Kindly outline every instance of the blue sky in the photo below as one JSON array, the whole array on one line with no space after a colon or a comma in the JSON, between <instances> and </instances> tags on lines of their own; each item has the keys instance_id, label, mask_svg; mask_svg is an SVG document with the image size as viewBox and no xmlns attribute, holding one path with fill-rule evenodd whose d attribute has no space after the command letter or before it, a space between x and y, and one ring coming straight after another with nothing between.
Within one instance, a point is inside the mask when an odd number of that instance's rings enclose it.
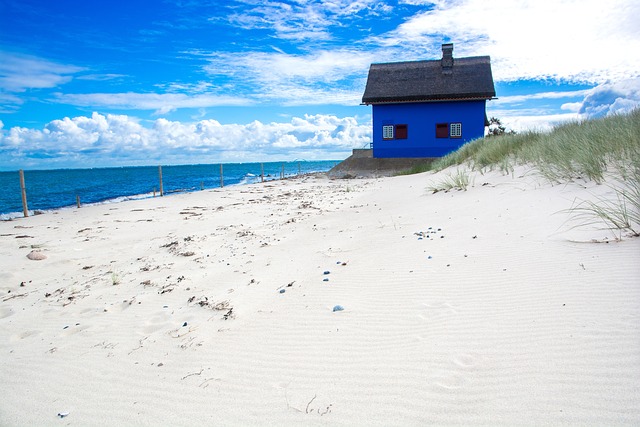
<instances>
[{"instance_id":1,"label":"blue sky","mask_svg":"<svg viewBox=\"0 0 640 427\"><path fill-rule=\"evenodd\" d=\"M522 0L518 1L448 0L421 1L333 0L256 1L143 0L100 2L61 0L0 0L0 170L128 165L208 163L305 159L341 159L370 141L371 108L360 104L370 63L441 58L441 43L454 42L454 57L490 55L498 99L488 102L488 116L497 116L511 129L546 129L557 123L628 111L640 105L640 2L636 0Z\"/></svg>"}]
</instances>

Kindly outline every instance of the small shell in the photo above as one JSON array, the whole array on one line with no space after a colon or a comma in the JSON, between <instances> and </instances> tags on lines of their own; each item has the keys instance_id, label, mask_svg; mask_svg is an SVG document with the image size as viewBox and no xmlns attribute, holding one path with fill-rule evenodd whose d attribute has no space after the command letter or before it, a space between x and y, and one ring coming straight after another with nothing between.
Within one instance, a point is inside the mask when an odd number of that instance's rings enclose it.
<instances>
[{"instance_id":1,"label":"small shell","mask_svg":"<svg viewBox=\"0 0 640 427\"><path fill-rule=\"evenodd\" d=\"M47 256L43 253L39 251L33 250L27 256L28 259L33 260L43 260L47 258Z\"/></svg>"}]
</instances>

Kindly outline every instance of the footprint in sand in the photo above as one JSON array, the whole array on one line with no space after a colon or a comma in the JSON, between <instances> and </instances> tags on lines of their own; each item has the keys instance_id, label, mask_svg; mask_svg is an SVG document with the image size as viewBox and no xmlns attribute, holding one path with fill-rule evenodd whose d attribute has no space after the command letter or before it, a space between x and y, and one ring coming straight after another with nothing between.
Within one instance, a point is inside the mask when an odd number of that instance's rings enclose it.
<instances>
[{"instance_id":1,"label":"footprint in sand","mask_svg":"<svg viewBox=\"0 0 640 427\"><path fill-rule=\"evenodd\" d=\"M34 337L39 335L43 332L42 331L36 330L32 330L28 331L25 331L19 334L15 334L11 336L10 341L13 342L22 340L30 337Z\"/></svg>"},{"instance_id":2,"label":"footprint in sand","mask_svg":"<svg viewBox=\"0 0 640 427\"><path fill-rule=\"evenodd\" d=\"M145 322L145 326L142 328L142 333L145 335L151 334L160 330L165 330L169 329L175 325L170 321L171 315L166 312L162 312L155 315Z\"/></svg>"},{"instance_id":3,"label":"footprint in sand","mask_svg":"<svg viewBox=\"0 0 640 427\"><path fill-rule=\"evenodd\" d=\"M441 303L427 304L426 303L420 304L418 316L424 320L428 320L436 318L440 318L445 316L457 314L458 312L456 307L446 302Z\"/></svg>"},{"instance_id":4,"label":"footprint in sand","mask_svg":"<svg viewBox=\"0 0 640 427\"><path fill-rule=\"evenodd\" d=\"M451 357L452 367L436 377L434 383L438 386L448 389L458 389L466 386L472 382L476 369L479 365L481 359L476 355L469 353L461 353Z\"/></svg>"},{"instance_id":5,"label":"footprint in sand","mask_svg":"<svg viewBox=\"0 0 640 427\"><path fill-rule=\"evenodd\" d=\"M74 335L84 331L90 328L91 327L87 325L74 324L66 326L65 327L61 336L65 336Z\"/></svg>"},{"instance_id":6,"label":"footprint in sand","mask_svg":"<svg viewBox=\"0 0 640 427\"><path fill-rule=\"evenodd\" d=\"M12 308L8 307L0 307L0 319L3 319L8 317L14 314L14 312Z\"/></svg>"},{"instance_id":7,"label":"footprint in sand","mask_svg":"<svg viewBox=\"0 0 640 427\"><path fill-rule=\"evenodd\" d=\"M463 374L456 372L452 372L437 378L435 381L436 385L444 388L452 390L459 389L463 387L469 383L469 379Z\"/></svg>"},{"instance_id":8,"label":"footprint in sand","mask_svg":"<svg viewBox=\"0 0 640 427\"><path fill-rule=\"evenodd\" d=\"M462 368L470 368L476 366L478 362L476 356L471 354L463 353L456 356L454 356L452 360L454 364Z\"/></svg>"}]
</instances>

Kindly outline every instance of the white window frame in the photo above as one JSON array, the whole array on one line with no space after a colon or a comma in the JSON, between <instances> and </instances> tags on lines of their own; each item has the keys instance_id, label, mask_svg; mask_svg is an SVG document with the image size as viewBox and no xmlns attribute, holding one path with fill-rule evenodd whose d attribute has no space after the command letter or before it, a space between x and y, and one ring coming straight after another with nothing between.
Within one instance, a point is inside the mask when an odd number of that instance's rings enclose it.
<instances>
[{"instance_id":1,"label":"white window frame","mask_svg":"<svg viewBox=\"0 0 640 427\"><path fill-rule=\"evenodd\" d=\"M390 140L394 139L394 133L395 126L393 125L383 125L383 139L386 140Z\"/></svg>"},{"instance_id":2,"label":"white window frame","mask_svg":"<svg viewBox=\"0 0 640 427\"><path fill-rule=\"evenodd\" d=\"M456 122L454 123L450 123L449 127L450 133L450 137L453 138L461 138L462 134L462 123L460 122Z\"/></svg>"}]
</instances>

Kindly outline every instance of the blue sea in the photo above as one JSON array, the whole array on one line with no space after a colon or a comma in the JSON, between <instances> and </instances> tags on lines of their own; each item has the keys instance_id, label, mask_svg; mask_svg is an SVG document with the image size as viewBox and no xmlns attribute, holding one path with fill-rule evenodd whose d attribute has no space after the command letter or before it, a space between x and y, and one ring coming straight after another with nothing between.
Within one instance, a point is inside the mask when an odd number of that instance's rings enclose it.
<instances>
[{"instance_id":1,"label":"blue sea","mask_svg":"<svg viewBox=\"0 0 640 427\"><path fill-rule=\"evenodd\" d=\"M98 168L88 169L31 170L24 170L28 209L31 216L37 211L48 211L76 205L78 196L82 204L109 203L132 199L149 198L160 194L159 166L140 166L133 167ZM284 176L288 177L315 172L326 172L338 163L338 161L296 161L290 162L248 163L233 163L223 164L223 178L224 186L249 184L262 181L261 174L264 169L264 181L280 179L284 168ZM219 163L209 165L190 165L162 166L163 191L165 196L181 192L197 191L204 189L219 188L221 184ZM5 220L23 216L19 171L0 172L0 219Z\"/></svg>"}]
</instances>

